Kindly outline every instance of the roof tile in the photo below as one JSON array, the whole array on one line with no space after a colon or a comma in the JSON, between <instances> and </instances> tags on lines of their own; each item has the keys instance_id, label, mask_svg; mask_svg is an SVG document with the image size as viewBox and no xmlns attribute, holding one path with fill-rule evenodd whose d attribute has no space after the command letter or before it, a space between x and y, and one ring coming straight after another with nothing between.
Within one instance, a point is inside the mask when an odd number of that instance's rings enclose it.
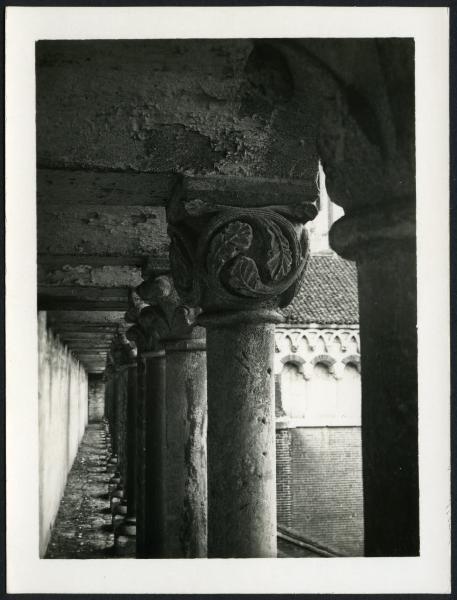
<instances>
[{"instance_id":1,"label":"roof tile","mask_svg":"<svg viewBox=\"0 0 457 600\"><path fill-rule=\"evenodd\" d=\"M359 320L358 309L357 274L355 263L345 260L334 254L324 255L315 254L310 256L303 281L291 304L282 310L286 318L286 323L295 324L318 324L357 325Z\"/></svg>"}]
</instances>

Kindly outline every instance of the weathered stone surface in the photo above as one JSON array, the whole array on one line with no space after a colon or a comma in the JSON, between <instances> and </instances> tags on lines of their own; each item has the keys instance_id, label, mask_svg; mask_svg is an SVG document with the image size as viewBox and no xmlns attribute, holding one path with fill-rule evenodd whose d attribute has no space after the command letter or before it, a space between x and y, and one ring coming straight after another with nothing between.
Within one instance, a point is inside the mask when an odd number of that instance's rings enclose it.
<instances>
[{"instance_id":1,"label":"weathered stone surface","mask_svg":"<svg viewBox=\"0 0 457 600\"><path fill-rule=\"evenodd\" d=\"M207 556L207 499L206 444L207 414L206 381L206 355L204 338L165 342L166 356L166 449L165 455L166 525L166 556L170 558L202 558Z\"/></svg>"},{"instance_id":2,"label":"weathered stone surface","mask_svg":"<svg viewBox=\"0 0 457 600\"><path fill-rule=\"evenodd\" d=\"M101 311L119 311L127 305L128 297L128 288L102 288L80 287L64 286L66 287L39 286L38 291L38 305L40 310L52 310L91 311L103 310Z\"/></svg>"},{"instance_id":3,"label":"weathered stone surface","mask_svg":"<svg viewBox=\"0 0 457 600\"><path fill-rule=\"evenodd\" d=\"M124 318L125 310L121 311L57 311L49 311L47 313L49 324L61 327L65 325L76 324L82 327L86 325L91 325L95 326L102 325L110 325L114 324L116 326L124 324Z\"/></svg>"},{"instance_id":4,"label":"weathered stone surface","mask_svg":"<svg viewBox=\"0 0 457 600\"><path fill-rule=\"evenodd\" d=\"M81 204L102 205L109 205L160 206L165 204L169 197L171 188L176 180L176 175L165 173L137 173L129 171L123 172L75 170L67 169L37 169L37 202L44 204L62 204L72 206Z\"/></svg>"},{"instance_id":5,"label":"weathered stone surface","mask_svg":"<svg viewBox=\"0 0 457 600\"><path fill-rule=\"evenodd\" d=\"M322 75L321 66L303 56L301 75L306 78L306 94L296 94L297 81L280 51L266 40L128 40L122 41L42 41L37 44L37 132L39 165L48 168L62 167L150 172L204 173L306 179L316 171L315 130L321 99L314 93L316 82Z\"/></svg>"},{"instance_id":6,"label":"weathered stone surface","mask_svg":"<svg viewBox=\"0 0 457 600\"><path fill-rule=\"evenodd\" d=\"M170 263L176 289L185 303L204 309L197 321L208 329L208 557L276 557L275 444L273 388L274 323L283 319L276 309L289 303L304 272L308 255L308 240L303 225L317 214L313 196L299 198L287 196L269 204L271 198L258 197L250 207L203 201L197 194L189 198L186 187L192 189L191 183L182 182L167 207L168 229L171 238ZM175 498L180 496L179 485L173 476Z\"/></svg>"},{"instance_id":7,"label":"weathered stone surface","mask_svg":"<svg viewBox=\"0 0 457 600\"><path fill-rule=\"evenodd\" d=\"M274 205L287 205L302 204L306 202L315 202L318 192L315 180L310 178L305 180L295 179L282 179L251 177L195 176L181 176L176 180L176 184L170 192L169 200L172 194L176 194L176 190L180 189L180 195L185 196L187 202L194 202L198 200L212 205L264 207Z\"/></svg>"},{"instance_id":8,"label":"weathered stone surface","mask_svg":"<svg viewBox=\"0 0 457 600\"><path fill-rule=\"evenodd\" d=\"M136 323L127 332L128 338L135 340L142 355L139 366L139 401L143 405L140 411L143 416L139 434L144 456L148 457L152 450L148 427L154 426L156 439L162 441L163 446L160 450L163 482L157 483L158 466L152 471L145 471L139 481L139 487L143 488L143 505L148 506L153 502L160 507L158 514L149 516L145 510L138 521L138 546L140 554L177 558L206 556L206 416L206 361L204 347L203 330L195 325L195 317L199 311L182 304L169 276L165 274L157 275L151 271L150 278L130 293L126 320ZM164 401L155 398L155 416L153 425L147 418L147 372L151 368L161 376L162 368L157 366L163 358L163 351L156 353L163 345L166 349L165 358L167 375ZM157 543L147 549L145 541L151 526L157 530ZM152 523L160 517L166 520L162 523ZM149 494L152 488L156 496L153 500Z\"/></svg>"},{"instance_id":9,"label":"weathered stone surface","mask_svg":"<svg viewBox=\"0 0 457 600\"><path fill-rule=\"evenodd\" d=\"M185 190L179 189L167 207L168 231L171 238L170 263L176 288L181 298L192 306L201 306L206 312L217 312L223 310L260 310L284 306L289 303L304 272L309 252L308 238L303 225L318 213L314 204L306 199L297 205L284 205L240 208L221 205L215 206L186 199Z\"/></svg>"},{"instance_id":10,"label":"weathered stone surface","mask_svg":"<svg viewBox=\"0 0 457 600\"><path fill-rule=\"evenodd\" d=\"M274 324L251 325L244 323L225 328L216 326L207 328L208 407L208 555L213 558L242 557L276 557L276 514L274 385L273 374Z\"/></svg>"},{"instance_id":11,"label":"weathered stone surface","mask_svg":"<svg viewBox=\"0 0 457 600\"><path fill-rule=\"evenodd\" d=\"M98 335L97 333L77 332L66 332L64 331L59 334L60 339L73 347L79 344L87 344L92 348L96 346L109 347L112 337L111 333Z\"/></svg>"},{"instance_id":12,"label":"weathered stone surface","mask_svg":"<svg viewBox=\"0 0 457 600\"><path fill-rule=\"evenodd\" d=\"M63 265L58 268L46 265L38 265L38 279L39 285L48 286L55 286L98 287L103 288L112 287L116 288L131 287L135 287L141 283L141 269L130 266L107 266L97 267L85 264L77 265Z\"/></svg>"}]
</instances>

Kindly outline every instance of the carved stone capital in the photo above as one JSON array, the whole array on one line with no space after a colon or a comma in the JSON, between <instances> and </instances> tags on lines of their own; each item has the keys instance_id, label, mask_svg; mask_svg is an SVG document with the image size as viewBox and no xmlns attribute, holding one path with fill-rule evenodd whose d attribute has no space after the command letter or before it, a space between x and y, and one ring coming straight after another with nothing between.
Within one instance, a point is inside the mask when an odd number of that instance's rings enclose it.
<instances>
[{"instance_id":1,"label":"carved stone capital","mask_svg":"<svg viewBox=\"0 0 457 600\"><path fill-rule=\"evenodd\" d=\"M204 337L204 332L201 328L195 327L197 315L201 310L183 304L177 293L170 276L165 274L156 276L153 275L129 294L129 309L125 316L126 320L135 324L127 332L127 337L135 341L141 352L156 351L163 347L163 343L169 340L179 340Z\"/></svg>"},{"instance_id":2,"label":"carved stone capital","mask_svg":"<svg viewBox=\"0 0 457 600\"><path fill-rule=\"evenodd\" d=\"M211 204L195 199L189 202L178 193L167 206L170 240L170 265L176 288L181 298L190 305L203 307L205 318L212 313L238 311L254 312L260 310L272 311L289 303L302 276L307 262L309 248L304 223L314 217L317 212L313 203L305 202L301 205L281 205L247 208L218 204Z\"/></svg>"},{"instance_id":3,"label":"carved stone capital","mask_svg":"<svg viewBox=\"0 0 457 600\"><path fill-rule=\"evenodd\" d=\"M140 353L155 351L161 349L160 338L160 331L162 324L162 320L153 307L148 306L141 298L135 289L131 288L129 292L129 305L124 317L126 322L134 324L126 331L126 338L135 343Z\"/></svg>"},{"instance_id":4,"label":"carved stone capital","mask_svg":"<svg viewBox=\"0 0 457 600\"><path fill-rule=\"evenodd\" d=\"M110 351L107 354L106 360L106 364L104 374L104 381L106 382L110 380L115 374L116 370L116 365L115 365L113 357Z\"/></svg>"},{"instance_id":5,"label":"carved stone capital","mask_svg":"<svg viewBox=\"0 0 457 600\"><path fill-rule=\"evenodd\" d=\"M124 332L119 331L114 335L109 353L113 364L117 367L127 365L136 359L137 349L134 344L133 345Z\"/></svg>"}]
</instances>

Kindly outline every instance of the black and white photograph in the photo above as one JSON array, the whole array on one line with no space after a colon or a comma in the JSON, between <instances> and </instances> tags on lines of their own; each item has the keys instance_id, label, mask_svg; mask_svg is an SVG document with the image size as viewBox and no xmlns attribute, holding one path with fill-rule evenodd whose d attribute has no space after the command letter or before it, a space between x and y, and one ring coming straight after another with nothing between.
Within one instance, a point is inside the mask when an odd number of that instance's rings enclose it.
<instances>
[{"instance_id":1,"label":"black and white photograph","mask_svg":"<svg viewBox=\"0 0 457 600\"><path fill-rule=\"evenodd\" d=\"M11 592L445 591L450 583L447 42L423 59L435 34L448 28L446 8L398 13L403 30L376 34L380 20L368 8L346 20L340 29L312 27L313 9L303 7L180 9L32 8L27 33L27 95L23 110L11 105L20 77L8 70L8 59L16 53L27 14L13 9L7 58L7 370L16 371L27 335L31 348L7 388L8 551ZM25 552L38 574L19 584L18 557ZM436 223L428 221L427 195L434 190ZM384 580L380 558L391 561L392 587ZM433 71L434 95L425 86L422 65ZM267 580L295 570L289 586ZM423 119L425 103L435 109L436 125ZM22 477L30 477L31 489L19 500ZM144 581L130 585L128 573L146 573ZM8 180L9 132L11 164L19 171ZM422 124L438 141L429 144L421 130ZM32 128L20 143L24 118ZM350 581L349 570L363 574L357 584ZM40 34L40 18L53 34ZM21 430L22 450L11 433ZM159 11L173 11L173 25ZM439 309L430 315L430 297ZM245 578L265 577L265 585Z\"/></svg>"}]
</instances>

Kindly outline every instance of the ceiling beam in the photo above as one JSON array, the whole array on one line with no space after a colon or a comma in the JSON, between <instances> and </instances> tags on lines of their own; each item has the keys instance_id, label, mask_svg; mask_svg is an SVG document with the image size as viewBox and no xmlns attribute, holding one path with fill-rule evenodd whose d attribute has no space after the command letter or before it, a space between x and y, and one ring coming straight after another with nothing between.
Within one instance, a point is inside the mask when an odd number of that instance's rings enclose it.
<instances>
[{"instance_id":1,"label":"ceiling beam","mask_svg":"<svg viewBox=\"0 0 457 600\"><path fill-rule=\"evenodd\" d=\"M86 204L91 205L110 205L165 206L177 177L174 173L139 173L131 171L100 171L38 168L37 173L37 202L43 204L59 204L73 206Z\"/></svg>"},{"instance_id":2,"label":"ceiling beam","mask_svg":"<svg viewBox=\"0 0 457 600\"><path fill-rule=\"evenodd\" d=\"M38 264L38 285L54 287L74 285L80 287L109 287L113 288L136 287L142 282L141 269L137 267L125 266L94 266L85 264L73 265L69 265L64 263L59 266L55 266Z\"/></svg>"},{"instance_id":3,"label":"ceiling beam","mask_svg":"<svg viewBox=\"0 0 457 600\"><path fill-rule=\"evenodd\" d=\"M72 255L79 258L79 263L84 264L84 256L117 257L132 257L156 255L162 256L168 253L169 239L166 232L165 210L160 207L136 206L114 206L98 205L90 206L58 204L39 204L37 209L38 229L38 255Z\"/></svg>"},{"instance_id":4,"label":"ceiling beam","mask_svg":"<svg viewBox=\"0 0 457 600\"><path fill-rule=\"evenodd\" d=\"M47 312L47 320L49 324L61 324L59 323L69 324L100 325L124 324L124 320L125 310L115 311L87 311L83 310L69 311L60 311L56 310Z\"/></svg>"},{"instance_id":5,"label":"ceiling beam","mask_svg":"<svg viewBox=\"0 0 457 600\"><path fill-rule=\"evenodd\" d=\"M90 311L125 311L128 306L128 288L94 288L74 287L70 286L66 287L38 286L38 310L69 310L73 311L77 310Z\"/></svg>"}]
</instances>

